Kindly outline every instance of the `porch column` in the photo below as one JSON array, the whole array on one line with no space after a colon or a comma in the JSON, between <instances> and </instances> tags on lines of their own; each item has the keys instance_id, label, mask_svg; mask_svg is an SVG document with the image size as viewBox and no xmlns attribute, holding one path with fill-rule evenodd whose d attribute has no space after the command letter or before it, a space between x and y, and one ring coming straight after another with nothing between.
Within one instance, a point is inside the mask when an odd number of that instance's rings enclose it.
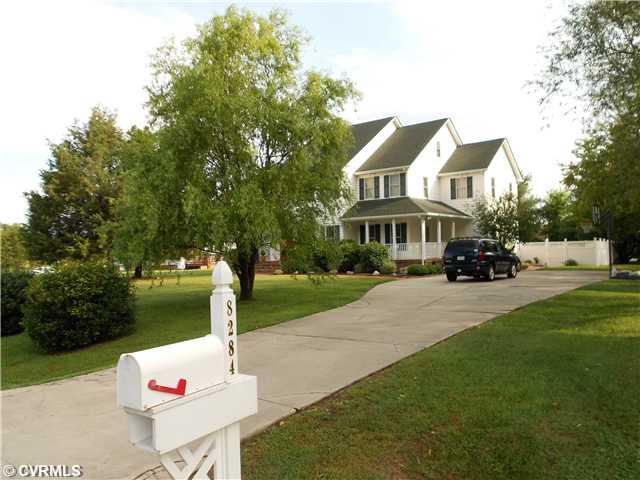
<instances>
[{"instance_id":1,"label":"porch column","mask_svg":"<svg viewBox=\"0 0 640 480\"><path fill-rule=\"evenodd\" d=\"M365 244L369 243L369 224L367 219L365 222Z\"/></svg>"},{"instance_id":2,"label":"porch column","mask_svg":"<svg viewBox=\"0 0 640 480\"><path fill-rule=\"evenodd\" d=\"M421 258L421 262L424 266L426 256L425 245L426 230L425 219L426 218L422 217L420 218L421 234L421 242L420 246Z\"/></svg>"},{"instance_id":3,"label":"porch column","mask_svg":"<svg viewBox=\"0 0 640 480\"><path fill-rule=\"evenodd\" d=\"M392 218L392 258L395 260L397 258L396 239L396 223L395 218Z\"/></svg>"},{"instance_id":4,"label":"porch column","mask_svg":"<svg viewBox=\"0 0 640 480\"><path fill-rule=\"evenodd\" d=\"M455 237L455 221L452 220L451 223L451 236L452 238Z\"/></svg>"},{"instance_id":5,"label":"porch column","mask_svg":"<svg viewBox=\"0 0 640 480\"><path fill-rule=\"evenodd\" d=\"M442 240L442 228L441 221L439 218L437 221L437 243L440 244Z\"/></svg>"}]
</instances>

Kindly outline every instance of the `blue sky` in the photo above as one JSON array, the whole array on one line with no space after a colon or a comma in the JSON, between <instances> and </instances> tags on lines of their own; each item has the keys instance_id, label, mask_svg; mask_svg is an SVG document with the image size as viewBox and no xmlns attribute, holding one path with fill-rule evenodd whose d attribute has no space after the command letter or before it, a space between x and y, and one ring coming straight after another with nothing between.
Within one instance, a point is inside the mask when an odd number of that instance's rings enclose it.
<instances>
[{"instance_id":1,"label":"blue sky","mask_svg":"<svg viewBox=\"0 0 640 480\"><path fill-rule=\"evenodd\" d=\"M536 95L524 87L527 81L533 79L543 63L538 47L545 42L547 33L567 9L565 2L521 1L460 1L450 2L412 1L396 2L234 2L263 14L276 5L289 11L292 21L313 38L302 56L307 67L351 78L364 96L360 103L343 114L352 123L396 114L404 124L451 116L464 142L507 136L522 170L532 175L535 194L542 195L559 184L562 163L571 162L574 143L582 131L579 120L554 106L541 112ZM21 192L39 188L39 171L46 167L49 156L47 139L58 143L74 119L85 120L92 105L100 104L117 111L122 129L146 122L144 85L148 82L149 54L171 35L179 40L194 33L195 25L224 10L231 2L177 1L123 1L73 0L53 2L14 2L3 5L0 17L0 45L4 71L13 74L0 76L0 132L0 161L2 165L0 222L24 222L27 205Z\"/></svg>"}]
</instances>

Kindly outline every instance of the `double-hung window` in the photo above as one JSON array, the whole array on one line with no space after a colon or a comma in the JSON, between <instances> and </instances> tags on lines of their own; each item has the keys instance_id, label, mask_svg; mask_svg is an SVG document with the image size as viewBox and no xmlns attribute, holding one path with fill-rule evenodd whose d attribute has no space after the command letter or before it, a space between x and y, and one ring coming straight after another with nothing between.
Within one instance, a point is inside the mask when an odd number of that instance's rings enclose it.
<instances>
[{"instance_id":1,"label":"double-hung window","mask_svg":"<svg viewBox=\"0 0 640 480\"><path fill-rule=\"evenodd\" d=\"M379 185L380 178L372 176L370 177L359 178L359 200L367 200L377 198L379 198L380 194L380 183Z\"/></svg>"},{"instance_id":2,"label":"double-hung window","mask_svg":"<svg viewBox=\"0 0 640 480\"><path fill-rule=\"evenodd\" d=\"M364 179L365 183L365 199L370 199L374 198L374 177L367 177Z\"/></svg>"},{"instance_id":3,"label":"double-hung window","mask_svg":"<svg viewBox=\"0 0 640 480\"><path fill-rule=\"evenodd\" d=\"M400 175L398 174L396 175L390 175L389 178L389 193L391 197L401 196L400 195Z\"/></svg>"},{"instance_id":4,"label":"double-hung window","mask_svg":"<svg viewBox=\"0 0 640 480\"><path fill-rule=\"evenodd\" d=\"M398 173L400 174L384 175L384 198L406 196L406 173Z\"/></svg>"},{"instance_id":5,"label":"double-hung window","mask_svg":"<svg viewBox=\"0 0 640 480\"><path fill-rule=\"evenodd\" d=\"M455 178L450 179L450 199L458 199L473 198L473 179L472 175L467 177L463 177Z\"/></svg>"},{"instance_id":6,"label":"double-hung window","mask_svg":"<svg viewBox=\"0 0 640 480\"><path fill-rule=\"evenodd\" d=\"M325 239L328 240L340 240L340 225L325 225Z\"/></svg>"}]
</instances>

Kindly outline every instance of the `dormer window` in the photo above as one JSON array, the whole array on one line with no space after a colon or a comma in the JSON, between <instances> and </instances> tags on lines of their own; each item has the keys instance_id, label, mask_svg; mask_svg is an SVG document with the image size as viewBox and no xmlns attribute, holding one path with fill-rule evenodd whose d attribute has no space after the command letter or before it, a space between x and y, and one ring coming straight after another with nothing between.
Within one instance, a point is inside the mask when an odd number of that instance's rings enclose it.
<instances>
[{"instance_id":1,"label":"dormer window","mask_svg":"<svg viewBox=\"0 0 640 480\"><path fill-rule=\"evenodd\" d=\"M437 141L436 144L436 156L439 157L441 156L441 148L440 141Z\"/></svg>"}]
</instances>

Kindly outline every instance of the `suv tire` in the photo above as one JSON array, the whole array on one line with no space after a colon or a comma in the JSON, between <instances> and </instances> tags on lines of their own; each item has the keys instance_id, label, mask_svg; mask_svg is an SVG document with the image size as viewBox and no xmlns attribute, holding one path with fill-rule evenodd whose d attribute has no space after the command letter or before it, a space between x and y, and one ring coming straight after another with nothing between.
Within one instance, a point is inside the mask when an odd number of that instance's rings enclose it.
<instances>
[{"instance_id":1,"label":"suv tire","mask_svg":"<svg viewBox=\"0 0 640 480\"><path fill-rule=\"evenodd\" d=\"M448 273L446 274L448 282L455 282L457 278L457 275L454 273Z\"/></svg>"},{"instance_id":2,"label":"suv tire","mask_svg":"<svg viewBox=\"0 0 640 480\"><path fill-rule=\"evenodd\" d=\"M515 263L512 263L509 268L508 275L507 273L508 278L514 278L516 277L518 272L517 267Z\"/></svg>"},{"instance_id":3,"label":"suv tire","mask_svg":"<svg viewBox=\"0 0 640 480\"><path fill-rule=\"evenodd\" d=\"M493 281L495 278L495 268L492 264L491 266L490 264L488 273L486 277L488 281Z\"/></svg>"}]
</instances>

